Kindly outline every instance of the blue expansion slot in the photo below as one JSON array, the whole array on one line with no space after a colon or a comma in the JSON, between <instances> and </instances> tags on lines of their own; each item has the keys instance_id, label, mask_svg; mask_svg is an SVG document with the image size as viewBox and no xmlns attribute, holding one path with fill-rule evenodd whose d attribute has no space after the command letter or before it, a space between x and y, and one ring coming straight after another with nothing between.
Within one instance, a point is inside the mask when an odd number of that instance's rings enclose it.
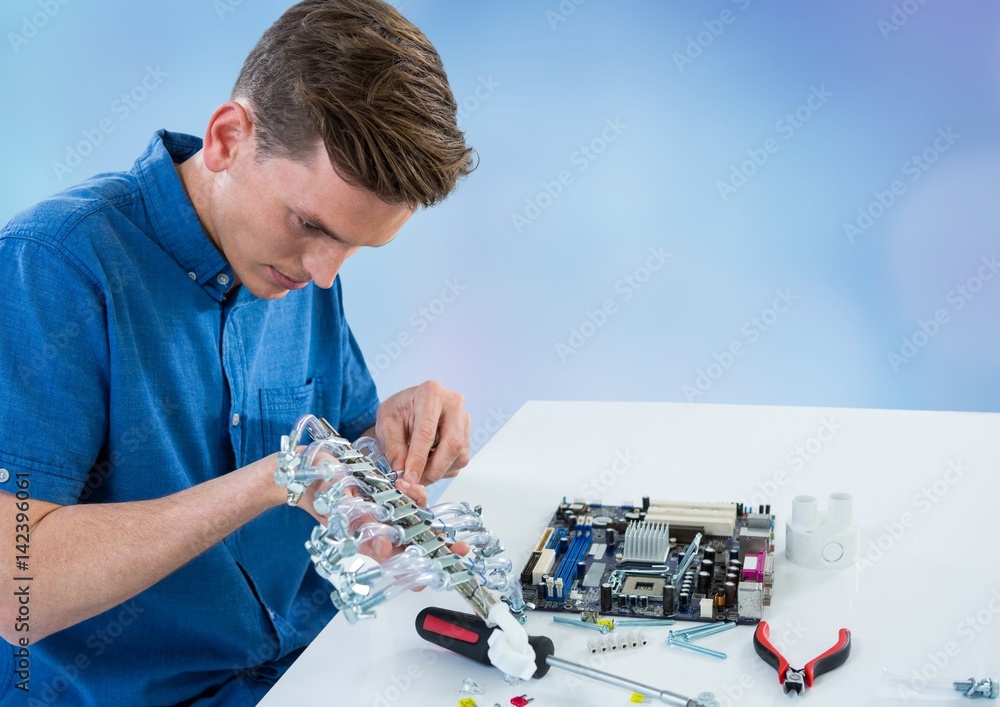
<instances>
[{"instance_id":1,"label":"blue expansion slot","mask_svg":"<svg viewBox=\"0 0 1000 707\"><path fill-rule=\"evenodd\" d=\"M562 527L558 527L552 535L545 549L557 549L558 542L565 536L566 532L566 528Z\"/></svg>"},{"instance_id":2,"label":"blue expansion slot","mask_svg":"<svg viewBox=\"0 0 1000 707\"><path fill-rule=\"evenodd\" d=\"M563 587L561 595L555 589L552 596L546 598L550 600L564 601L569 592L574 581L577 563L585 558L591 547L592 535L592 526L578 524L572 541L557 570L554 580L563 579Z\"/></svg>"}]
</instances>

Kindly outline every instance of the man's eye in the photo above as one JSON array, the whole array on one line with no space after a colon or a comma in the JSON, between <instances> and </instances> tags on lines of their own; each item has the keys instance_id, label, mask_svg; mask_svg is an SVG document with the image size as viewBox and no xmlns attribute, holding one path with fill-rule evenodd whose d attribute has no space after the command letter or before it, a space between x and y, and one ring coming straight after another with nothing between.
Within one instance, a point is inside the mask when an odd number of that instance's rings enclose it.
<instances>
[{"instance_id":1,"label":"man's eye","mask_svg":"<svg viewBox=\"0 0 1000 707\"><path fill-rule=\"evenodd\" d=\"M308 222L303 220L302 222L301 220L302 226L305 230L319 230L317 227L312 224Z\"/></svg>"}]
</instances>

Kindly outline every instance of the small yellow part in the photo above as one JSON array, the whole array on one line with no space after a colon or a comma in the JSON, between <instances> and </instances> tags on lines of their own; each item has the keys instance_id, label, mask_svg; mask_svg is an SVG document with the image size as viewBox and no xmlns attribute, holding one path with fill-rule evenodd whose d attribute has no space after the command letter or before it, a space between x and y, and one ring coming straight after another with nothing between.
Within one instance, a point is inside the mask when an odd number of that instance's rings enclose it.
<instances>
[{"instance_id":1,"label":"small yellow part","mask_svg":"<svg viewBox=\"0 0 1000 707\"><path fill-rule=\"evenodd\" d=\"M470 698L463 698L458 701L459 707L477 707L477 704L474 699Z\"/></svg>"},{"instance_id":2,"label":"small yellow part","mask_svg":"<svg viewBox=\"0 0 1000 707\"><path fill-rule=\"evenodd\" d=\"M596 625L607 626L609 630L613 630L615 626L613 620L603 619L605 620L600 620L596 621Z\"/></svg>"},{"instance_id":3,"label":"small yellow part","mask_svg":"<svg viewBox=\"0 0 1000 707\"><path fill-rule=\"evenodd\" d=\"M630 701L634 703L642 703L646 702L646 697L642 694L637 692L633 692L631 696Z\"/></svg>"}]
</instances>

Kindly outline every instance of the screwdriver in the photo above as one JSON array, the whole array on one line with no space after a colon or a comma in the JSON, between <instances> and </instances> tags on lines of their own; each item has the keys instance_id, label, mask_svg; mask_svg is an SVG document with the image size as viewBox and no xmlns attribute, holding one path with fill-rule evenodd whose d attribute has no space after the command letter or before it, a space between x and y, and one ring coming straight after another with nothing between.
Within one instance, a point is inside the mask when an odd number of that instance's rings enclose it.
<instances>
[{"instance_id":1,"label":"screwdriver","mask_svg":"<svg viewBox=\"0 0 1000 707\"><path fill-rule=\"evenodd\" d=\"M421 611L416 618L416 631L423 639L484 665L492 665L488 657L489 637L496 628L487 626L481 618L475 615L440 608L428 607ZM535 653L536 672L531 676L537 679L546 675L551 666L636 692L674 707L700 707L703 703L676 693L646 685L599 670L558 658L554 654L554 645L547 636L530 636L529 643Z\"/></svg>"}]
</instances>

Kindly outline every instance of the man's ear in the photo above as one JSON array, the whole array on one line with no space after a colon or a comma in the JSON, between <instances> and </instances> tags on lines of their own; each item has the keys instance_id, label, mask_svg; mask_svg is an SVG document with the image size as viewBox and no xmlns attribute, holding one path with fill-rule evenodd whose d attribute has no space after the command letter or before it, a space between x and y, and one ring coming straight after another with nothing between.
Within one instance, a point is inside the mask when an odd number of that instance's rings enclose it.
<instances>
[{"instance_id":1,"label":"man's ear","mask_svg":"<svg viewBox=\"0 0 1000 707\"><path fill-rule=\"evenodd\" d=\"M250 153L253 149L253 125L249 111L244 105L236 101L229 101L218 107L211 116L206 131L203 147L203 160L207 168L216 173L229 169L241 151Z\"/></svg>"}]
</instances>

